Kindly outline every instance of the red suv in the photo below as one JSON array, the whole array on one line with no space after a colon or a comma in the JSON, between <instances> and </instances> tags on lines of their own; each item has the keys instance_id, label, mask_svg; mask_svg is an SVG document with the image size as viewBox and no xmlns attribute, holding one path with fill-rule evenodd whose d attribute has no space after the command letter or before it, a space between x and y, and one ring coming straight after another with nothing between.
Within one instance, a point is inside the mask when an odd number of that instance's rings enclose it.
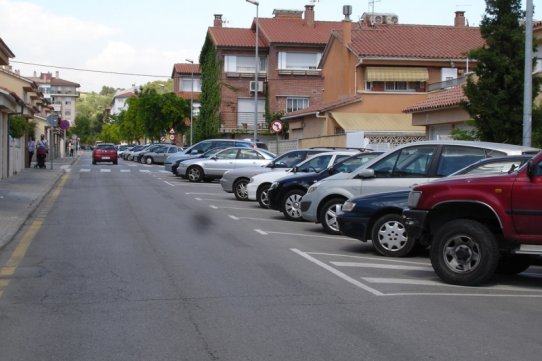
<instances>
[{"instance_id":1,"label":"red suv","mask_svg":"<svg viewBox=\"0 0 542 361\"><path fill-rule=\"evenodd\" d=\"M117 151L114 144L108 143L101 143L96 145L92 153L92 164L96 164L98 162L111 162L114 164L118 164L118 158Z\"/></svg>"}]
</instances>

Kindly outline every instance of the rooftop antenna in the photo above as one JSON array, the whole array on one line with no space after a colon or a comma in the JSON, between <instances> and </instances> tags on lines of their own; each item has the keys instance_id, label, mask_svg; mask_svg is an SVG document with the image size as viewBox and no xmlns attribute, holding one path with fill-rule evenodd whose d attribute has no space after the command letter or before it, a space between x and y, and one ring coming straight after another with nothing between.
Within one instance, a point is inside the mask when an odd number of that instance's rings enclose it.
<instances>
[{"instance_id":1,"label":"rooftop antenna","mask_svg":"<svg viewBox=\"0 0 542 361\"><path fill-rule=\"evenodd\" d=\"M376 2L380 2L382 0L369 0L368 2L371 15L374 15L374 6Z\"/></svg>"}]
</instances>

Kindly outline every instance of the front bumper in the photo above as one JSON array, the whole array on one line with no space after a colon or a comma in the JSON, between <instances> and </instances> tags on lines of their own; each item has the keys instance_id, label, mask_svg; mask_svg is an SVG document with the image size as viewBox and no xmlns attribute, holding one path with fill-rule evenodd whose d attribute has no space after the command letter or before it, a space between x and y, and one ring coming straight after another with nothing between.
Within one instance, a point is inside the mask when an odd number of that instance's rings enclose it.
<instances>
[{"instance_id":1,"label":"front bumper","mask_svg":"<svg viewBox=\"0 0 542 361\"><path fill-rule=\"evenodd\" d=\"M425 224L428 213L428 210L417 210L407 209L403 211L404 223L408 236L418 240L422 238L427 225Z\"/></svg>"},{"instance_id":2,"label":"front bumper","mask_svg":"<svg viewBox=\"0 0 542 361\"><path fill-rule=\"evenodd\" d=\"M308 221L313 222L318 222L316 211L313 206L313 204L311 201L307 201L302 199L300 206L300 207L302 214L302 218Z\"/></svg>"},{"instance_id":3,"label":"front bumper","mask_svg":"<svg viewBox=\"0 0 542 361\"><path fill-rule=\"evenodd\" d=\"M340 212L337 216L337 220L341 233L345 235L359 240L363 242L366 242L368 238L367 227L369 219L365 217L361 217L360 214L351 212Z\"/></svg>"}]
</instances>

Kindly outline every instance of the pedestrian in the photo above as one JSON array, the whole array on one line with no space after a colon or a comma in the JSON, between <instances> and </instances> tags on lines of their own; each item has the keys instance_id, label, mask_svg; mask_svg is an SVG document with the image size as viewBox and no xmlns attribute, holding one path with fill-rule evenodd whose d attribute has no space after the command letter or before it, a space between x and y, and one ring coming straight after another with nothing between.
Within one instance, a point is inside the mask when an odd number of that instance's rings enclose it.
<instances>
[{"instance_id":1,"label":"pedestrian","mask_svg":"<svg viewBox=\"0 0 542 361\"><path fill-rule=\"evenodd\" d=\"M32 136L28 142L27 144L28 158L28 167L31 167L33 155L34 154L36 145L35 138Z\"/></svg>"},{"instance_id":2,"label":"pedestrian","mask_svg":"<svg viewBox=\"0 0 542 361\"><path fill-rule=\"evenodd\" d=\"M68 142L68 147L67 145L68 151L68 153L70 157L73 157L73 150L72 143L70 142Z\"/></svg>"},{"instance_id":3,"label":"pedestrian","mask_svg":"<svg viewBox=\"0 0 542 361\"><path fill-rule=\"evenodd\" d=\"M38 168L46 168L45 163L46 155L48 151L48 145L44 135L43 134L40 136L40 140L37 143L37 160L38 162L35 167Z\"/></svg>"}]
</instances>

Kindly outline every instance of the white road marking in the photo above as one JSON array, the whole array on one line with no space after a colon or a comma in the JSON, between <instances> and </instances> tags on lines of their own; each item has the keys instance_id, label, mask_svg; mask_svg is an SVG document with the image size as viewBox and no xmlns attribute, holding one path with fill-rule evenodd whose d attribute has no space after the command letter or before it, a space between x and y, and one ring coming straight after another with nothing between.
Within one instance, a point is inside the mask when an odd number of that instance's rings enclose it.
<instances>
[{"instance_id":1,"label":"white road marking","mask_svg":"<svg viewBox=\"0 0 542 361\"><path fill-rule=\"evenodd\" d=\"M344 240L348 238L347 237L341 236L323 236L311 234L295 233L278 232L270 231L266 231L268 235L269 234L275 234L291 236L307 237L314 238L338 239ZM277 221L282 221L291 222L291 221L284 219L286 220L274 220ZM243 219L247 219L246 217L242 217Z\"/></svg>"},{"instance_id":2,"label":"white road marking","mask_svg":"<svg viewBox=\"0 0 542 361\"><path fill-rule=\"evenodd\" d=\"M150 173L150 170L146 170L140 169L139 172L144 173Z\"/></svg>"},{"instance_id":3,"label":"white road marking","mask_svg":"<svg viewBox=\"0 0 542 361\"><path fill-rule=\"evenodd\" d=\"M165 181L163 182L173 187L175 187L175 185L167 181Z\"/></svg>"},{"instance_id":4,"label":"white road marking","mask_svg":"<svg viewBox=\"0 0 542 361\"><path fill-rule=\"evenodd\" d=\"M213 205L208 206L213 209L218 209L218 207Z\"/></svg>"},{"instance_id":5,"label":"white road marking","mask_svg":"<svg viewBox=\"0 0 542 361\"><path fill-rule=\"evenodd\" d=\"M436 286L462 287L454 285L446 284L445 283L432 280L407 279L397 278L389 278L367 277L363 277L362 279L367 282L371 283L388 284L404 284L413 285Z\"/></svg>"},{"instance_id":6,"label":"white road marking","mask_svg":"<svg viewBox=\"0 0 542 361\"><path fill-rule=\"evenodd\" d=\"M89 172L92 170L88 169L80 169L81 174L82 173L85 172Z\"/></svg>"},{"instance_id":7,"label":"white road marking","mask_svg":"<svg viewBox=\"0 0 542 361\"><path fill-rule=\"evenodd\" d=\"M239 220L239 218L235 216L231 215L229 215L230 218L235 220Z\"/></svg>"},{"instance_id":8,"label":"white road marking","mask_svg":"<svg viewBox=\"0 0 542 361\"><path fill-rule=\"evenodd\" d=\"M165 170L164 170L159 170L159 173L164 173L167 174L172 172Z\"/></svg>"},{"instance_id":9,"label":"white road marking","mask_svg":"<svg viewBox=\"0 0 542 361\"><path fill-rule=\"evenodd\" d=\"M215 209L227 209L242 210L251 211L249 212L256 211L260 211L269 212L269 210L268 209L258 208L251 208L233 207L225 207L212 205L211 207Z\"/></svg>"},{"instance_id":10,"label":"white road marking","mask_svg":"<svg viewBox=\"0 0 542 361\"><path fill-rule=\"evenodd\" d=\"M268 235L268 233L259 229L254 229L254 231L262 235Z\"/></svg>"},{"instance_id":11,"label":"white road marking","mask_svg":"<svg viewBox=\"0 0 542 361\"><path fill-rule=\"evenodd\" d=\"M132 171L129 169L121 169L120 172L123 173L129 173Z\"/></svg>"},{"instance_id":12,"label":"white road marking","mask_svg":"<svg viewBox=\"0 0 542 361\"><path fill-rule=\"evenodd\" d=\"M351 262L329 262L332 264L339 267L348 267L371 268L385 269L402 270L408 270L425 271L434 272L433 268L431 267L410 266L404 265L394 265L378 263L373 263Z\"/></svg>"},{"instance_id":13,"label":"white road marking","mask_svg":"<svg viewBox=\"0 0 542 361\"><path fill-rule=\"evenodd\" d=\"M308 254L297 249L292 248L290 250L330 272L344 280L362 289L371 293L376 296L383 296L383 293L357 280L322 262L309 255Z\"/></svg>"},{"instance_id":14,"label":"white road marking","mask_svg":"<svg viewBox=\"0 0 542 361\"><path fill-rule=\"evenodd\" d=\"M185 192L186 195L216 195L216 193L208 193L192 192Z\"/></svg>"},{"instance_id":15,"label":"white road marking","mask_svg":"<svg viewBox=\"0 0 542 361\"><path fill-rule=\"evenodd\" d=\"M100 172L109 173L111 172L111 169L100 169Z\"/></svg>"}]
</instances>

